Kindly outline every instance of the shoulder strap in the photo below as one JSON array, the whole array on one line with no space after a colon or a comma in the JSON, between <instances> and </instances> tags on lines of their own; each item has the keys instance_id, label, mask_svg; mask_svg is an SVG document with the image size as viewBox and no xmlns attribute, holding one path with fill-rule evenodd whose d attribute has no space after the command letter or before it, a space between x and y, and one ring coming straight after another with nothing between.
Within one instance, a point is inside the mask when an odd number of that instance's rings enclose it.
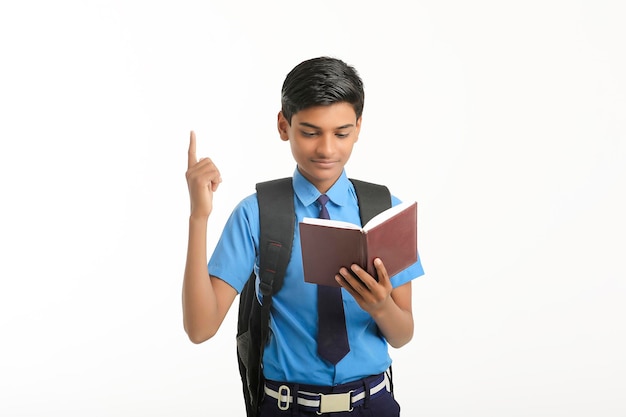
<instances>
[{"instance_id":1,"label":"shoulder strap","mask_svg":"<svg viewBox=\"0 0 626 417\"><path fill-rule=\"evenodd\" d=\"M356 192L359 205L360 216L362 225L365 225L371 218L392 206L390 190L385 186L354 179L350 179L354 186Z\"/></svg>"},{"instance_id":2,"label":"shoulder strap","mask_svg":"<svg viewBox=\"0 0 626 417\"><path fill-rule=\"evenodd\" d=\"M282 286L286 269L290 259L295 229L295 214L292 181L291 177L259 183L256 186L259 211L260 233L259 241L260 279L259 289L262 295L262 305L257 302L255 283L256 276L253 271L240 296L238 331L237 344L240 374L242 378L247 417L258 417L260 401L263 397L263 388L262 359L269 332L269 322L272 297Z\"/></svg>"},{"instance_id":3,"label":"shoulder strap","mask_svg":"<svg viewBox=\"0 0 626 417\"><path fill-rule=\"evenodd\" d=\"M264 296L270 295L277 292L282 286L285 272L291 255L295 226L295 217L292 178L284 178L256 184L259 211L260 227L260 290Z\"/></svg>"}]
</instances>

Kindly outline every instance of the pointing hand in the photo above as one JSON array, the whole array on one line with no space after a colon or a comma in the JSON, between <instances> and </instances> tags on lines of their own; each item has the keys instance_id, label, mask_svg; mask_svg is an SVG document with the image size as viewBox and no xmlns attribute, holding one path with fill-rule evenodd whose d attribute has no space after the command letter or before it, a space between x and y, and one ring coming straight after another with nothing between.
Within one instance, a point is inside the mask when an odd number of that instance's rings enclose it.
<instances>
[{"instance_id":1,"label":"pointing hand","mask_svg":"<svg viewBox=\"0 0 626 417\"><path fill-rule=\"evenodd\" d=\"M213 194L217 189L222 180L219 171L210 158L202 158L198 161L196 155L196 139L195 132L190 131L190 140L188 154L188 168L186 172L186 177L190 194L191 212L191 217L208 217L212 210L212 206Z\"/></svg>"}]
</instances>

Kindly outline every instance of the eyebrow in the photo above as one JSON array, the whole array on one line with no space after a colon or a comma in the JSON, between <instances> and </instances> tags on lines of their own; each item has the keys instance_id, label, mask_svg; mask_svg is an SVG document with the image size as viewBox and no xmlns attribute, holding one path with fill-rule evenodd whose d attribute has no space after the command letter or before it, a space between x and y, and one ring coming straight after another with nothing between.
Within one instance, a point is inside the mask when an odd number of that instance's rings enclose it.
<instances>
[{"instance_id":1,"label":"eyebrow","mask_svg":"<svg viewBox=\"0 0 626 417\"><path fill-rule=\"evenodd\" d=\"M321 130L321 127L314 125L310 123L304 122L300 122L299 125L302 126L307 127L318 130ZM333 129L339 130L349 128L354 126L354 124L347 124L340 126Z\"/></svg>"}]
</instances>

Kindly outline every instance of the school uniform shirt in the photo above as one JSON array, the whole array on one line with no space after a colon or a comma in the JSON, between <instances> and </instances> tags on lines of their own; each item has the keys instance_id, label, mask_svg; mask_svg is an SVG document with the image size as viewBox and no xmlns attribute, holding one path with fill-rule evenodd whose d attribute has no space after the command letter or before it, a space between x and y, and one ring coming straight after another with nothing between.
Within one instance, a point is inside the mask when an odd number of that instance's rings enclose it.
<instances>
[{"instance_id":1,"label":"school uniform shirt","mask_svg":"<svg viewBox=\"0 0 626 417\"><path fill-rule=\"evenodd\" d=\"M345 383L384 372L391 364L387 343L371 316L363 310L346 290L342 289L350 351L338 364L332 365L317 355L317 285L304 282L299 231L296 226L291 258L287 268L283 286L274 297L271 311L269 340L264 352L263 371L265 378L276 381L329 386ZM254 268L257 275L257 295L262 298L258 290L259 252L259 213L256 193L240 201L230 216L208 264L210 274L223 280L240 293ZM332 219L360 224L358 202L354 187L344 172L327 194L330 199L327 208ZM305 217L318 217L320 208L317 202L320 192L296 169L293 176L295 214L299 223ZM398 287L424 274L419 256L417 262L391 278L392 287ZM401 203L399 199L392 195L392 206Z\"/></svg>"}]
</instances>

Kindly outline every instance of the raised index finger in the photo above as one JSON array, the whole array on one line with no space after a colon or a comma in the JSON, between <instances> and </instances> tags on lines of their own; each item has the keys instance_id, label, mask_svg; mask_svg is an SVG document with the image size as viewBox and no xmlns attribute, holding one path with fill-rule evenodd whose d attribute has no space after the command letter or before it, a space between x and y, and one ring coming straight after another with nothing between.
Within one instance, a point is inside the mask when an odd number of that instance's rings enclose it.
<instances>
[{"instance_id":1,"label":"raised index finger","mask_svg":"<svg viewBox=\"0 0 626 417\"><path fill-rule=\"evenodd\" d=\"M190 140L188 154L188 168L190 168L197 163L196 152L196 139L195 132L191 130L190 135Z\"/></svg>"}]
</instances>

